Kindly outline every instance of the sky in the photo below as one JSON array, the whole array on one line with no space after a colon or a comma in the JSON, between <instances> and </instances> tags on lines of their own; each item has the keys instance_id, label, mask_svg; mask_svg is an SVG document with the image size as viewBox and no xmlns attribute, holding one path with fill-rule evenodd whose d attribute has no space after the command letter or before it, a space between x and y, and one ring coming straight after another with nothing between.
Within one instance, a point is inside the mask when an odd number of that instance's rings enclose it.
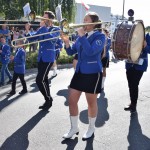
<instances>
[{"instance_id":1,"label":"sky","mask_svg":"<svg viewBox=\"0 0 150 150\"><path fill-rule=\"evenodd\" d=\"M145 27L148 26L150 26L150 4L149 6L150 0L124 0L125 1L124 10L124 16L128 18L128 14L127 13L129 9L133 9L134 11L134 19L137 20L143 20L144 22ZM88 4L95 5L111 7L111 13L114 15L122 15L123 13L123 0L122 0L82 0ZM81 0L77 0L75 1L81 2Z\"/></svg>"}]
</instances>

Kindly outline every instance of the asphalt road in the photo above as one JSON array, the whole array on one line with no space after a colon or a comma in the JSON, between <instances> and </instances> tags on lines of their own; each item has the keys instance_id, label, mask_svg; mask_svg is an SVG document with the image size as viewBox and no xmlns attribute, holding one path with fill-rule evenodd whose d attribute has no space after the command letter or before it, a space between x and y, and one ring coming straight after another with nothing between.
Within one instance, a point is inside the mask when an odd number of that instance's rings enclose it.
<instances>
[{"instance_id":1,"label":"asphalt road","mask_svg":"<svg viewBox=\"0 0 150 150\"><path fill-rule=\"evenodd\" d=\"M67 95L68 97L68 86L73 75L74 71L72 68L64 69L59 69L58 75L54 78L51 78L52 72L51 70L49 74L51 93L54 100L52 108L47 112L41 111L37 108L45 101L37 88L35 81L37 70L35 69L27 71L25 79L27 80L28 93L22 96L21 97L18 93L22 88L18 80L17 85L17 94L7 98L6 93L10 91L10 84L0 88L0 150L150 150L150 68L144 74L139 87L140 91L137 109L137 114L131 115L130 112L125 112L123 108L125 104L129 103L129 96L127 83L124 66L124 62L122 61L116 63L111 62L108 70L107 68L107 76L105 84L105 92L100 95L97 100L98 104L98 116L96 122L96 129L94 137L86 141L82 141L82 137L88 126L87 109L87 105L84 93L82 95L79 102L79 122L80 132L78 136L74 136L71 140L64 140L61 136L70 129L68 106Z\"/></svg>"}]
</instances>

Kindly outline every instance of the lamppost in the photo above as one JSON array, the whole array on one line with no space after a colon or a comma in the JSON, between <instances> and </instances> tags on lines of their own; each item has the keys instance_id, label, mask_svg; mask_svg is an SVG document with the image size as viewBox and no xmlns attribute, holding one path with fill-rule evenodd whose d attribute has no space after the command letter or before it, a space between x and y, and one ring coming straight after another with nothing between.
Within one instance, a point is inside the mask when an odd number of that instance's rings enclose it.
<instances>
[{"instance_id":1,"label":"lamppost","mask_svg":"<svg viewBox=\"0 0 150 150\"><path fill-rule=\"evenodd\" d=\"M124 12L125 0L123 0L123 10L122 17L122 21L124 18Z\"/></svg>"}]
</instances>

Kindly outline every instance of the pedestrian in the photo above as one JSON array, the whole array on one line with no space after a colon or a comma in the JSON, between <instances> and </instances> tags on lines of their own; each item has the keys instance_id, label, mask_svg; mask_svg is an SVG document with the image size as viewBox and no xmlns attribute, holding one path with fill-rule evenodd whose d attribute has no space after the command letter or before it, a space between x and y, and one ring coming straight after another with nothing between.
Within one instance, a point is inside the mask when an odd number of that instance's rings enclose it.
<instances>
[{"instance_id":1,"label":"pedestrian","mask_svg":"<svg viewBox=\"0 0 150 150\"><path fill-rule=\"evenodd\" d=\"M131 103L124 108L125 111L130 111L132 113L136 112L137 103L139 90L139 86L138 88L141 79L143 75L143 73L147 71L148 63L148 52L150 55L150 37L149 33L147 34L146 35L146 41L144 41L144 47L141 53L137 63L133 63L133 62L128 60L125 64L126 68L126 75L128 83L130 98Z\"/></svg>"},{"instance_id":2,"label":"pedestrian","mask_svg":"<svg viewBox=\"0 0 150 150\"><path fill-rule=\"evenodd\" d=\"M106 29L104 29L105 37L106 35L106 40L103 52L102 53L102 60L101 58L103 68L103 72L102 85L101 89L104 90L104 83L106 79L106 68L109 68L109 56L110 58L109 53L111 45L111 38L109 36L109 31Z\"/></svg>"},{"instance_id":3,"label":"pedestrian","mask_svg":"<svg viewBox=\"0 0 150 150\"><path fill-rule=\"evenodd\" d=\"M96 120L98 107L97 106L97 95L101 92L102 70L102 64L100 58L101 53L104 47L105 41L105 35L102 33L94 29L98 27L98 25L88 25L77 29L78 35L79 36L75 43L71 46L69 42L69 38L66 36L62 34L62 38L65 44L65 48L67 52L68 55L72 55L76 53L78 53L78 61L75 72L70 84L69 93L69 108L70 114L71 128L68 133L64 134L63 137L64 139L70 138L75 134L79 134L78 119L78 114L79 116L78 107L78 102L82 92L85 92L86 100L87 98L88 110L89 125L88 129L83 136L84 141L85 140L89 138L94 134L95 128L95 122ZM90 23L97 22L99 21L99 17L97 13L93 12L89 12L85 15L84 19L84 23Z\"/></svg>"},{"instance_id":4,"label":"pedestrian","mask_svg":"<svg viewBox=\"0 0 150 150\"><path fill-rule=\"evenodd\" d=\"M59 38L58 39L55 46L55 55L56 53L55 60L53 66L53 76L52 74L53 77L57 76L57 61L60 55L60 51L62 50L63 44L62 40Z\"/></svg>"},{"instance_id":5,"label":"pedestrian","mask_svg":"<svg viewBox=\"0 0 150 150\"><path fill-rule=\"evenodd\" d=\"M7 83L8 84L12 82L12 76L8 68L8 65L10 61L10 55L11 53L10 46L6 44L6 40L4 36L2 36L1 35L0 40L2 44L1 48L2 48L0 51L1 57L1 61L2 65L1 70L1 75L0 86L3 86L5 83L5 72L7 76L8 76L9 80Z\"/></svg>"},{"instance_id":6,"label":"pedestrian","mask_svg":"<svg viewBox=\"0 0 150 150\"><path fill-rule=\"evenodd\" d=\"M27 93L27 88L26 83L24 78L25 72L26 57L26 53L23 47L24 46L20 46L25 43L24 42L23 40L18 40L16 43L17 46L18 44L18 48L16 49L15 56L11 56L11 61L14 61L14 72L12 82L12 88L10 92L7 94L12 95L16 94L16 82L19 77L20 80L23 88L22 91L19 92L19 94L23 94Z\"/></svg>"},{"instance_id":7,"label":"pedestrian","mask_svg":"<svg viewBox=\"0 0 150 150\"><path fill-rule=\"evenodd\" d=\"M59 32L56 34L47 34L40 36L33 37L36 35L44 33L48 33L49 31L47 27L50 25L48 24L52 24L52 21L55 17L54 13L50 11L48 12L44 13L43 18L45 18L46 19L42 19L40 23L40 27L35 34L31 36L29 32L30 25L28 24L27 23L25 27L26 29L26 36L30 36L32 37L28 39L31 42L35 40L38 40L39 42L38 62L38 73L36 79L36 83L40 91L44 97L45 101L45 102L43 105L39 106L39 109L48 110L51 106L52 108L52 102L53 100L50 93L49 83L48 78L48 74L54 62L55 58L55 48L56 40L49 40L41 42L40 41L44 39L48 39L53 38L59 35L60 34Z\"/></svg>"}]
</instances>

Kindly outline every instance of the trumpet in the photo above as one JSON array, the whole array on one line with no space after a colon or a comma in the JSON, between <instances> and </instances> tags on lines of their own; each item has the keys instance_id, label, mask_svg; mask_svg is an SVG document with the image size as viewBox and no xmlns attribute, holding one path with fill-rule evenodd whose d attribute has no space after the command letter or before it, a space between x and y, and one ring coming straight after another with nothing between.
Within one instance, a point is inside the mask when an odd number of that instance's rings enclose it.
<instances>
[{"instance_id":1,"label":"trumpet","mask_svg":"<svg viewBox=\"0 0 150 150\"><path fill-rule=\"evenodd\" d=\"M53 38L45 39L38 41L36 41L20 45L15 45L12 43L15 43L20 40L26 40L30 38L44 35L48 34L52 34L58 32L62 32L66 34L72 33L72 29L81 27L89 25L95 25L100 24L107 23L109 22L100 22L102 21L98 22L91 23L75 24L69 24L67 20L68 19L63 19L60 23L60 30L49 32L36 35L34 35L31 37L27 37L21 38L14 40L13 39L11 43L12 47L16 47L23 46L36 43L41 42L52 40L60 38L60 36L55 37ZM102 29L104 28L100 28L98 29Z\"/></svg>"}]
</instances>

